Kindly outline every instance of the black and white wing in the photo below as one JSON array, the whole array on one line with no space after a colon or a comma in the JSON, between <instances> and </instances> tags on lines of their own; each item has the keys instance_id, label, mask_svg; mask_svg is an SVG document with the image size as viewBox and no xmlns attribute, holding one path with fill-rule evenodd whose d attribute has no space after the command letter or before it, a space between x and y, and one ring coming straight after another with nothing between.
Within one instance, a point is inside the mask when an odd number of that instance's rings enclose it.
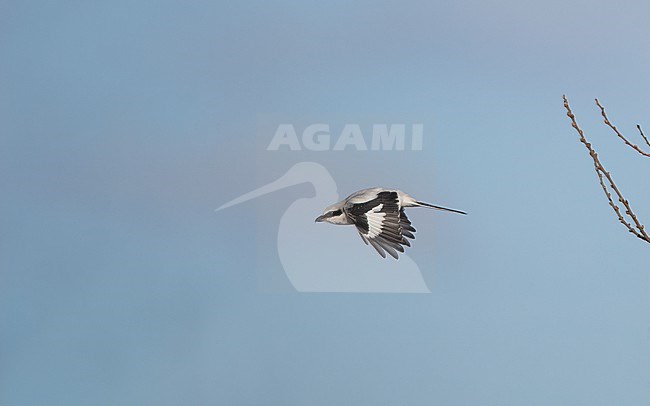
<instances>
[{"instance_id":1,"label":"black and white wing","mask_svg":"<svg viewBox=\"0 0 650 406\"><path fill-rule=\"evenodd\" d=\"M370 200L362 202L358 197L354 199L344 207L347 216L355 225L364 242L373 246L382 257L386 258L386 252L397 260L399 252L404 252L404 246L411 246L407 238L414 239L415 229L400 206L397 191L382 191L371 195Z\"/></svg>"}]
</instances>

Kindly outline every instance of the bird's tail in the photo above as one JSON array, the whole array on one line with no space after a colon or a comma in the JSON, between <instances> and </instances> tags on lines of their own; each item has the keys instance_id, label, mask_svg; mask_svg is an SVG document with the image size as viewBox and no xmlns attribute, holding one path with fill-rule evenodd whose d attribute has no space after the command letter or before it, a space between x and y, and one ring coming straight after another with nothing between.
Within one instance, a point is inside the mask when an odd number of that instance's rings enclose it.
<instances>
[{"instance_id":1,"label":"bird's tail","mask_svg":"<svg viewBox=\"0 0 650 406\"><path fill-rule=\"evenodd\" d=\"M443 211L447 211L465 215L467 214L466 212L454 209L447 208L419 201L416 201L416 206L426 207L434 209Z\"/></svg>"}]
</instances>

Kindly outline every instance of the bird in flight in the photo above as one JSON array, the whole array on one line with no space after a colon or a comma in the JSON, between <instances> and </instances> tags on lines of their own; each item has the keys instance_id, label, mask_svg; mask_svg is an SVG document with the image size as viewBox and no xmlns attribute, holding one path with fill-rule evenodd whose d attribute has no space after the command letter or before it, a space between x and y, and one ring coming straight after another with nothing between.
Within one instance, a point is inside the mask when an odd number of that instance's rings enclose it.
<instances>
[{"instance_id":1,"label":"bird in flight","mask_svg":"<svg viewBox=\"0 0 650 406\"><path fill-rule=\"evenodd\" d=\"M379 188L370 188L355 192L342 201L327 207L321 216L316 218L315 222L326 222L339 225L355 225L362 239L366 245L370 244L382 257L386 259L386 252L394 258L398 259L398 251L403 253L405 246L410 247L409 239L414 239L415 230L405 213L404 208L411 207L424 207L457 213L465 215L463 211L438 206L418 201L409 195L399 190Z\"/></svg>"}]
</instances>

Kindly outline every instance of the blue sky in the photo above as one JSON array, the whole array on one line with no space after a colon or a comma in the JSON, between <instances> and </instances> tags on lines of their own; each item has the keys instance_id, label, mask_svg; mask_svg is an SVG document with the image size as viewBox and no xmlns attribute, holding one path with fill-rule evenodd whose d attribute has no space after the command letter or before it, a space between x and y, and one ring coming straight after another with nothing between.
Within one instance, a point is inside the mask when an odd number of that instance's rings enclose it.
<instances>
[{"instance_id":1,"label":"blue sky","mask_svg":"<svg viewBox=\"0 0 650 406\"><path fill-rule=\"evenodd\" d=\"M619 225L601 193L588 156L563 112L561 96L567 94L580 123L641 218L649 221L648 161L625 148L601 123L592 98L599 97L618 126L633 136L636 122L650 126L647 3L470 1L458 2L246 2L238 3L165 1L156 3L0 2L0 299L0 404L403 404L485 405L642 404L650 398L649 248ZM327 165L343 196L361 187L387 184L469 212L468 218L413 213L419 234L411 253L432 292L426 295L300 294L289 291L272 243L282 211L294 200L311 192L302 185L217 214L214 208L283 174L294 162L310 159ZM256 125L261 115L289 117L375 117L383 114L421 118L432 133L421 153L268 153Z\"/></svg>"}]
</instances>

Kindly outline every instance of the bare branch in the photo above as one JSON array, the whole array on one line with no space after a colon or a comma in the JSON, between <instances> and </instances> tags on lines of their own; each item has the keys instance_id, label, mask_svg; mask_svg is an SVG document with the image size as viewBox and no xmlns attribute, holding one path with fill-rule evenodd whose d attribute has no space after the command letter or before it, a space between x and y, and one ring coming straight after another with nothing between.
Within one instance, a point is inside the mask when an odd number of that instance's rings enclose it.
<instances>
[{"instance_id":1,"label":"bare branch","mask_svg":"<svg viewBox=\"0 0 650 406\"><path fill-rule=\"evenodd\" d=\"M602 116L606 125L610 127L621 140L627 145L642 155L650 158L650 153L644 151L636 145L631 143L628 139L621 134L616 127L611 123L606 114L604 107L599 103L598 99L595 99L596 105L600 108ZM639 125L637 125L637 128L640 132L645 142L650 146L650 143L643 133Z\"/></svg>"},{"instance_id":2,"label":"bare branch","mask_svg":"<svg viewBox=\"0 0 650 406\"><path fill-rule=\"evenodd\" d=\"M572 127L579 133L581 143L586 147L593 161L595 170L598 176L600 185L610 205L614 211L619 221L627 228L630 233L643 240L650 243L650 237L646 232L644 227L633 212L627 199L625 199L613 180L609 172L607 172L601 163L596 152L590 143L586 139L582 130L577 123L568 102L567 98L563 95L564 106L567 112L567 116L571 119ZM596 99L596 102L601 109L601 113L605 119L605 123L616 132L619 137L629 144L625 139L608 120L602 107ZM609 190L611 189L616 196L618 203L616 203ZM618 202L625 209L623 214Z\"/></svg>"},{"instance_id":3,"label":"bare branch","mask_svg":"<svg viewBox=\"0 0 650 406\"><path fill-rule=\"evenodd\" d=\"M643 132L640 125L636 124L638 125L636 126L641 136L644 140L646 144L650 147L650 142Z\"/></svg>"}]
</instances>

